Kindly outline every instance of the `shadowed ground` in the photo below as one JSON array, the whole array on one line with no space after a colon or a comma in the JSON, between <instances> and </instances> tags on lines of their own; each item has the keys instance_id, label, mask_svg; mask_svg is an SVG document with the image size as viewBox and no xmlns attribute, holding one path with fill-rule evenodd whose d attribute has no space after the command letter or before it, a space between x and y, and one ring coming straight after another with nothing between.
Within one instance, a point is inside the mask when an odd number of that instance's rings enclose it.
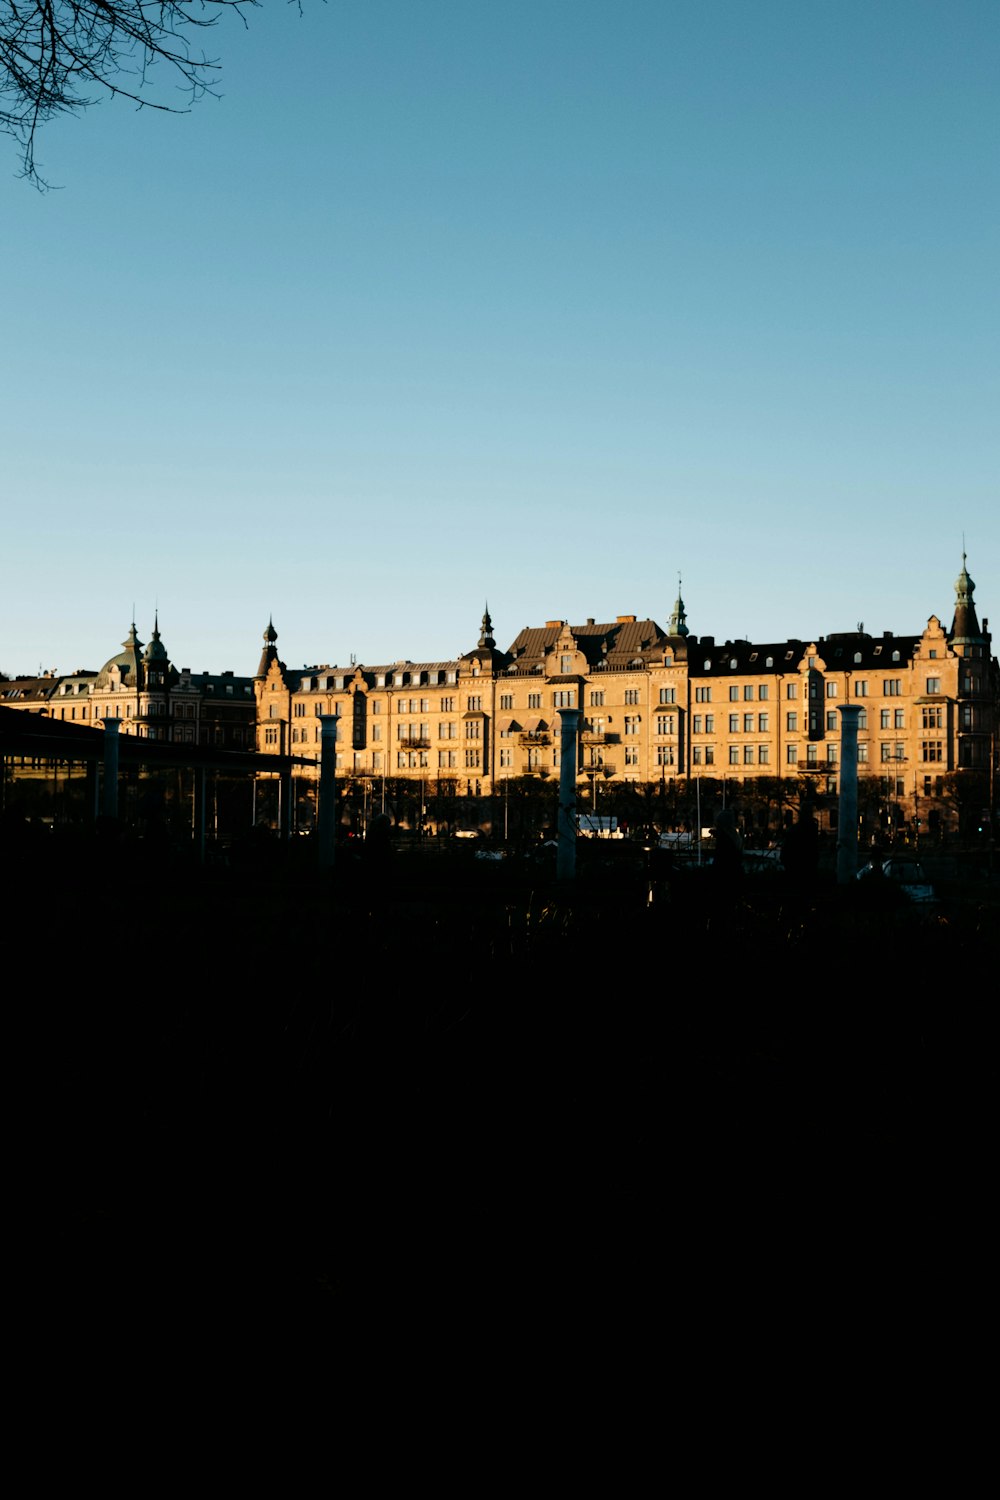
<instances>
[{"instance_id":1,"label":"shadowed ground","mask_svg":"<svg viewBox=\"0 0 1000 1500\"><path fill-rule=\"evenodd\" d=\"M695 1319L721 1299L821 1281L833 1297L875 1274L881 1247L893 1242L892 1273L916 1279L944 1219L965 1236L993 1078L997 897L992 885L952 891L934 912L913 911L890 892L788 891L780 880L752 882L722 906L706 873L678 882L651 907L641 868L587 867L569 896L540 868L513 870L404 854L371 881L354 865L327 883L269 853L226 869L200 870L128 849L22 844L7 861L19 871L8 908L9 999L18 1104L17 1149L29 1187L28 1235L44 1277L43 1317L101 1338L162 1325L287 1325L309 1335L414 1316L440 1321L514 1310L529 1318Z\"/></svg>"}]
</instances>

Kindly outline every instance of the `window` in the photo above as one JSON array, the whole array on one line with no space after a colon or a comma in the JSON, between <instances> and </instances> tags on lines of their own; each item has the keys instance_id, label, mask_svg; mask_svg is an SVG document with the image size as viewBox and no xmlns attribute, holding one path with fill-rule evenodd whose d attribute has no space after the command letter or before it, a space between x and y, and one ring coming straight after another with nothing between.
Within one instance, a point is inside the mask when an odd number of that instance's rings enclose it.
<instances>
[{"instance_id":1,"label":"window","mask_svg":"<svg viewBox=\"0 0 1000 1500\"><path fill-rule=\"evenodd\" d=\"M883 708L880 712L880 729L885 730L891 727L891 711Z\"/></svg>"},{"instance_id":2,"label":"window","mask_svg":"<svg viewBox=\"0 0 1000 1500\"><path fill-rule=\"evenodd\" d=\"M640 722L639 716L625 716L624 725L624 729L625 735L638 735Z\"/></svg>"},{"instance_id":3,"label":"window","mask_svg":"<svg viewBox=\"0 0 1000 1500\"><path fill-rule=\"evenodd\" d=\"M786 748L786 764L793 765L797 763L797 747L794 745L788 745Z\"/></svg>"},{"instance_id":4,"label":"window","mask_svg":"<svg viewBox=\"0 0 1000 1500\"><path fill-rule=\"evenodd\" d=\"M798 684L795 682L788 682L786 685L786 698L789 700L795 700L798 696Z\"/></svg>"},{"instance_id":5,"label":"window","mask_svg":"<svg viewBox=\"0 0 1000 1500\"><path fill-rule=\"evenodd\" d=\"M480 751L477 749L466 749L464 762L467 769L474 769L480 767Z\"/></svg>"},{"instance_id":6,"label":"window","mask_svg":"<svg viewBox=\"0 0 1000 1500\"><path fill-rule=\"evenodd\" d=\"M936 677L928 677L926 680L926 690L927 694L939 694L941 691L941 679Z\"/></svg>"},{"instance_id":7,"label":"window","mask_svg":"<svg viewBox=\"0 0 1000 1500\"><path fill-rule=\"evenodd\" d=\"M834 681L826 681L826 694L827 698L836 698L838 695L838 684Z\"/></svg>"},{"instance_id":8,"label":"window","mask_svg":"<svg viewBox=\"0 0 1000 1500\"><path fill-rule=\"evenodd\" d=\"M294 705L294 717L304 717L306 708L305 704L301 702L296 702Z\"/></svg>"},{"instance_id":9,"label":"window","mask_svg":"<svg viewBox=\"0 0 1000 1500\"><path fill-rule=\"evenodd\" d=\"M809 679L809 698L814 699L820 696L820 683L814 678Z\"/></svg>"},{"instance_id":10,"label":"window","mask_svg":"<svg viewBox=\"0 0 1000 1500\"><path fill-rule=\"evenodd\" d=\"M749 765L754 764L754 748L748 745L744 746L743 757L744 764Z\"/></svg>"},{"instance_id":11,"label":"window","mask_svg":"<svg viewBox=\"0 0 1000 1500\"><path fill-rule=\"evenodd\" d=\"M739 701L739 687L732 683L729 688L729 700L733 702Z\"/></svg>"},{"instance_id":12,"label":"window","mask_svg":"<svg viewBox=\"0 0 1000 1500\"><path fill-rule=\"evenodd\" d=\"M676 700L676 690L672 687L668 688L661 688L659 692L659 702L662 704L674 704Z\"/></svg>"},{"instance_id":13,"label":"window","mask_svg":"<svg viewBox=\"0 0 1000 1500\"><path fill-rule=\"evenodd\" d=\"M754 729L754 724L755 722L753 713L747 713L743 715L743 731L746 733L752 733Z\"/></svg>"},{"instance_id":14,"label":"window","mask_svg":"<svg viewBox=\"0 0 1000 1500\"><path fill-rule=\"evenodd\" d=\"M758 686L758 699L761 701L767 701L769 697L769 685L765 683Z\"/></svg>"},{"instance_id":15,"label":"window","mask_svg":"<svg viewBox=\"0 0 1000 1500\"><path fill-rule=\"evenodd\" d=\"M705 731L708 735L714 733L714 714L707 714L705 717Z\"/></svg>"},{"instance_id":16,"label":"window","mask_svg":"<svg viewBox=\"0 0 1000 1500\"><path fill-rule=\"evenodd\" d=\"M733 713L729 715L729 733L737 733L739 730L739 714Z\"/></svg>"},{"instance_id":17,"label":"window","mask_svg":"<svg viewBox=\"0 0 1000 1500\"><path fill-rule=\"evenodd\" d=\"M553 693L553 706L556 708L573 708L575 705L575 690L562 690Z\"/></svg>"},{"instance_id":18,"label":"window","mask_svg":"<svg viewBox=\"0 0 1000 1500\"><path fill-rule=\"evenodd\" d=\"M868 726L868 717L866 709L860 709L858 716L858 730L867 730Z\"/></svg>"},{"instance_id":19,"label":"window","mask_svg":"<svg viewBox=\"0 0 1000 1500\"><path fill-rule=\"evenodd\" d=\"M838 746L832 743L827 749L827 757L828 763L831 767L836 765L838 761Z\"/></svg>"},{"instance_id":20,"label":"window","mask_svg":"<svg viewBox=\"0 0 1000 1500\"><path fill-rule=\"evenodd\" d=\"M452 739L457 738L457 723L451 721L447 722L440 722L438 730L438 737L442 739Z\"/></svg>"},{"instance_id":21,"label":"window","mask_svg":"<svg viewBox=\"0 0 1000 1500\"><path fill-rule=\"evenodd\" d=\"M482 738L482 721L477 719L465 721L465 738L478 740Z\"/></svg>"},{"instance_id":22,"label":"window","mask_svg":"<svg viewBox=\"0 0 1000 1500\"><path fill-rule=\"evenodd\" d=\"M661 766L673 766L675 763L675 752L673 746L661 746L657 747L656 758L657 764Z\"/></svg>"},{"instance_id":23,"label":"window","mask_svg":"<svg viewBox=\"0 0 1000 1500\"><path fill-rule=\"evenodd\" d=\"M735 745L731 745L729 748L729 765L739 765L739 747Z\"/></svg>"},{"instance_id":24,"label":"window","mask_svg":"<svg viewBox=\"0 0 1000 1500\"><path fill-rule=\"evenodd\" d=\"M807 747L807 764L815 766L818 762L818 749L816 744L810 743Z\"/></svg>"},{"instance_id":25,"label":"window","mask_svg":"<svg viewBox=\"0 0 1000 1500\"><path fill-rule=\"evenodd\" d=\"M455 706L455 701L454 697L445 697L441 699L440 708L443 713L449 713L454 712ZM376 704L376 712L378 710Z\"/></svg>"},{"instance_id":26,"label":"window","mask_svg":"<svg viewBox=\"0 0 1000 1500\"><path fill-rule=\"evenodd\" d=\"M591 707L604 707L605 696L603 691L591 691L589 697L589 703ZM664 701L661 691L661 702Z\"/></svg>"},{"instance_id":27,"label":"window","mask_svg":"<svg viewBox=\"0 0 1000 1500\"><path fill-rule=\"evenodd\" d=\"M560 673L563 675L568 675L572 673L573 667L573 659L572 654L565 653L560 656Z\"/></svg>"},{"instance_id":28,"label":"window","mask_svg":"<svg viewBox=\"0 0 1000 1500\"><path fill-rule=\"evenodd\" d=\"M541 709L542 705L542 694L539 692L528 693L528 709Z\"/></svg>"},{"instance_id":29,"label":"window","mask_svg":"<svg viewBox=\"0 0 1000 1500\"><path fill-rule=\"evenodd\" d=\"M635 766L639 764L639 751L637 747L625 747L625 766Z\"/></svg>"},{"instance_id":30,"label":"window","mask_svg":"<svg viewBox=\"0 0 1000 1500\"><path fill-rule=\"evenodd\" d=\"M905 726L905 710L899 709L894 710L894 722L893 727L896 729L903 729Z\"/></svg>"},{"instance_id":31,"label":"window","mask_svg":"<svg viewBox=\"0 0 1000 1500\"><path fill-rule=\"evenodd\" d=\"M673 735L675 731L675 716L671 714L669 715L658 715L656 721L656 733L659 735Z\"/></svg>"},{"instance_id":32,"label":"window","mask_svg":"<svg viewBox=\"0 0 1000 1500\"><path fill-rule=\"evenodd\" d=\"M450 769L456 767L456 751L438 751L438 769Z\"/></svg>"},{"instance_id":33,"label":"window","mask_svg":"<svg viewBox=\"0 0 1000 1500\"><path fill-rule=\"evenodd\" d=\"M796 733L798 730L798 714L794 711L786 712L786 732Z\"/></svg>"},{"instance_id":34,"label":"window","mask_svg":"<svg viewBox=\"0 0 1000 1500\"><path fill-rule=\"evenodd\" d=\"M371 729L371 736L373 741L381 741L382 729L380 724L374 724Z\"/></svg>"},{"instance_id":35,"label":"window","mask_svg":"<svg viewBox=\"0 0 1000 1500\"><path fill-rule=\"evenodd\" d=\"M769 747L765 745L759 747L758 754L758 758L759 764L764 765L769 763Z\"/></svg>"},{"instance_id":36,"label":"window","mask_svg":"<svg viewBox=\"0 0 1000 1500\"><path fill-rule=\"evenodd\" d=\"M509 748L501 748L499 759L500 769L508 769L512 768L513 760L513 751Z\"/></svg>"},{"instance_id":37,"label":"window","mask_svg":"<svg viewBox=\"0 0 1000 1500\"><path fill-rule=\"evenodd\" d=\"M835 732L837 728L837 714L836 710L827 711L826 718L826 728L827 732Z\"/></svg>"},{"instance_id":38,"label":"window","mask_svg":"<svg viewBox=\"0 0 1000 1500\"><path fill-rule=\"evenodd\" d=\"M626 705L638 705L640 701L640 695L639 690L634 688L625 690L624 700Z\"/></svg>"},{"instance_id":39,"label":"window","mask_svg":"<svg viewBox=\"0 0 1000 1500\"><path fill-rule=\"evenodd\" d=\"M921 726L924 730L937 729L942 729L942 709L938 706L924 706L921 711Z\"/></svg>"},{"instance_id":40,"label":"window","mask_svg":"<svg viewBox=\"0 0 1000 1500\"><path fill-rule=\"evenodd\" d=\"M710 765L714 764L714 746L705 746L705 764Z\"/></svg>"},{"instance_id":41,"label":"window","mask_svg":"<svg viewBox=\"0 0 1000 1500\"><path fill-rule=\"evenodd\" d=\"M694 746L692 749L692 763L695 765L701 765L703 762L703 747L699 746Z\"/></svg>"},{"instance_id":42,"label":"window","mask_svg":"<svg viewBox=\"0 0 1000 1500\"><path fill-rule=\"evenodd\" d=\"M758 714L758 733L764 734L769 732L769 715L765 713Z\"/></svg>"},{"instance_id":43,"label":"window","mask_svg":"<svg viewBox=\"0 0 1000 1500\"><path fill-rule=\"evenodd\" d=\"M856 681L854 684L854 692L856 697L868 697L868 685L867 681Z\"/></svg>"},{"instance_id":44,"label":"window","mask_svg":"<svg viewBox=\"0 0 1000 1500\"><path fill-rule=\"evenodd\" d=\"M711 701L711 686L701 686L695 688L695 701L703 703Z\"/></svg>"},{"instance_id":45,"label":"window","mask_svg":"<svg viewBox=\"0 0 1000 1500\"><path fill-rule=\"evenodd\" d=\"M753 684L744 685L743 694L744 701L753 701L755 694Z\"/></svg>"},{"instance_id":46,"label":"window","mask_svg":"<svg viewBox=\"0 0 1000 1500\"><path fill-rule=\"evenodd\" d=\"M514 704L514 694L500 694L500 709L503 711L509 711L513 710Z\"/></svg>"},{"instance_id":47,"label":"window","mask_svg":"<svg viewBox=\"0 0 1000 1500\"><path fill-rule=\"evenodd\" d=\"M467 697L467 711L472 712L479 712L482 708L482 701L481 696L477 695Z\"/></svg>"},{"instance_id":48,"label":"window","mask_svg":"<svg viewBox=\"0 0 1000 1500\"><path fill-rule=\"evenodd\" d=\"M901 679L885 679L883 686L883 696L901 696Z\"/></svg>"},{"instance_id":49,"label":"window","mask_svg":"<svg viewBox=\"0 0 1000 1500\"><path fill-rule=\"evenodd\" d=\"M921 760L924 762L941 762L943 759L943 745L941 741L923 741L921 744Z\"/></svg>"},{"instance_id":50,"label":"window","mask_svg":"<svg viewBox=\"0 0 1000 1500\"><path fill-rule=\"evenodd\" d=\"M859 743L857 749L857 758L859 764L867 764L869 760L869 748L867 743Z\"/></svg>"}]
</instances>

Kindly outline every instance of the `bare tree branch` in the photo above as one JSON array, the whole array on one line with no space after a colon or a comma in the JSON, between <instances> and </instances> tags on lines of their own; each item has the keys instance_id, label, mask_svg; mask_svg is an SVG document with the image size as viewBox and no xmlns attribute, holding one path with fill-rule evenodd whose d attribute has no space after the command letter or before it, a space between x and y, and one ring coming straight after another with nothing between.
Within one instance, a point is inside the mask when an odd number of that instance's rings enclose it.
<instances>
[{"instance_id":1,"label":"bare tree branch","mask_svg":"<svg viewBox=\"0 0 1000 1500\"><path fill-rule=\"evenodd\" d=\"M185 112L199 99L214 92L219 74L219 59L208 56L199 44L224 11L233 11L246 23L245 11L260 0L0 0L0 131L14 138L21 154L22 174L40 188L47 186L37 170L35 151L38 129L57 115L82 111L103 96L122 96L142 106L170 112ZM149 95L150 71L160 64L187 98L181 105L170 104Z\"/></svg>"}]
</instances>

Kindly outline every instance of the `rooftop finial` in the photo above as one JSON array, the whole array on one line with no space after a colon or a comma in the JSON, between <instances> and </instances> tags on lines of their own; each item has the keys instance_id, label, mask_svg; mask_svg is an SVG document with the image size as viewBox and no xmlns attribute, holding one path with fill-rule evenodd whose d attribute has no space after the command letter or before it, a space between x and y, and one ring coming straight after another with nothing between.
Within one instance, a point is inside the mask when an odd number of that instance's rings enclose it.
<instances>
[{"instance_id":1,"label":"rooftop finial","mask_svg":"<svg viewBox=\"0 0 1000 1500\"><path fill-rule=\"evenodd\" d=\"M689 634L689 628L686 623L686 613L682 596L682 583L680 571L678 574L678 595L670 618L668 634L683 637Z\"/></svg>"},{"instance_id":2,"label":"rooftop finial","mask_svg":"<svg viewBox=\"0 0 1000 1500\"><path fill-rule=\"evenodd\" d=\"M496 644L492 632L492 621L489 613L488 600L485 603L485 611L482 620L482 626L481 635L478 644L481 649L494 649Z\"/></svg>"}]
</instances>

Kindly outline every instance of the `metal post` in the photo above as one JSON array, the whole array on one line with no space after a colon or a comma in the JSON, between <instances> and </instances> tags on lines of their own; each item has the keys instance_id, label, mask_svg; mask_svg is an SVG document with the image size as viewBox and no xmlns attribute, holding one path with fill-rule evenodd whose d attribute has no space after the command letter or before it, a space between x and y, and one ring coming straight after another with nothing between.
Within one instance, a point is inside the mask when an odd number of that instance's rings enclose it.
<instances>
[{"instance_id":1,"label":"metal post","mask_svg":"<svg viewBox=\"0 0 1000 1500\"><path fill-rule=\"evenodd\" d=\"M339 714L320 714L321 738L318 826L318 861L320 869L333 870L335 862L336 836L336 749Z\"/></svg>"},{"instance_id":2,"label":"metal post","mask_svg":"<svg viewBox=\"0 0 1000 1500\"><path fill-rule=\"evenodd\" d=\"M858 723L862 707L857 704L839 705L841 720L841 763L838 813L837 878L839 884L848 884L856 877L858 862L858 754Z\"/></svg>"},{"instance_id":3,"label":"metal post","mask_svg":"<svg viewBox=\"0 0 1000 1500\"><path fill-rule=\"evenodd\" d=\"M557 832L557 876L559 880L571 880L575 878L576 857L576 797L577 747L580 713L579 709L558 709L561 721L560 778Z\"/></svg>"},{"instance_id":4,"label":"metal post","mask_svg":"<svg viewBox=\"0 0 1000 1500\"><path fill-rule=\"evenodd\" d=\"M102 816L115 820L118 815L119 736L121 719L116 717L108 717L103 720L105 733L104 748L104 768L102 796Z\"/></svg>"}]
</instances>

